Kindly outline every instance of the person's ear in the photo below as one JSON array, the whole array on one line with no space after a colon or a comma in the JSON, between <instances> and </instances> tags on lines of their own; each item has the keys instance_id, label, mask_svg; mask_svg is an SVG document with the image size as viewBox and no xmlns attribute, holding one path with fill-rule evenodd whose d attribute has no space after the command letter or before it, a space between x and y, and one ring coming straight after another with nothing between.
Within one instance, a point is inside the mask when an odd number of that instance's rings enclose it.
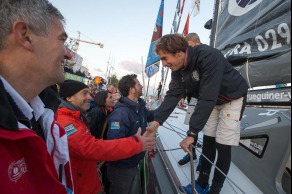
<instances>
[{"instance_id":1,"label":"person's ear","mask_svg":"<svg viewBox=\"0 0 292 194\"><path fill-rule=\"evenodd\" d=\"M66 100L68 102L72 102L72 97L67 97Z\"/></svg>"},{"instance_id":2,"label":"person's ear","mask_svg":"<svg viewBox=\"0 0 292 194\"><path fill-rule=\"evenodd\" d=\"M33 34L31 30L29 29L28 24L23 21L19 20L15 22L14 21L13 28L13 33L16 39L16 40L19 44L27 49L32 50L33 48L32 36Z\"/></svg>"},{"instance_id":3,"label":"person's ear","mask_svg":"<svg viewBox=\"0 0 292 194\"><path fill-rule=\"evenodd\" d=\"M135 88L130 88L130 92L131 94L135 93Z\"/></svg>"},{"instance_id":4,"label":"person's ear","mask_svg":"<svg viewBox=\"0 0 292 194\"><path fill-rule=\"evenodd\" d=\"M183 52L181 51L177 53L177 55L178 57L182 57L183 56Z\"/></svg>"}]
</instances>

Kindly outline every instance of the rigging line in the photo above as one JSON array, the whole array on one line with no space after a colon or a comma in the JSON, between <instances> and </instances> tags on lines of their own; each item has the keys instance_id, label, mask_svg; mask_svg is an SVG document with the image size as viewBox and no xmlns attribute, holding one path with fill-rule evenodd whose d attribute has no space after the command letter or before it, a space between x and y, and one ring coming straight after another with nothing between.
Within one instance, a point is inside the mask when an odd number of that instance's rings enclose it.
<instances>
[{"instance_id":1,"label":"rigging line","mask_svg":"<svg viewBox=\"0 0 292 194\"><path fill-rule=\"evenodd\" d=\"M202 156L210 163L216 168L217 168L215 164L208 159L205 155L194 146L193 145L191 146L195 148L197 152L201 153ZM227 182L236 194L237 194L237 192L231 184L229 180L227 178ZM171 130L175 132L183 139L187 136L183 135L182 135L184 137L181 137L181 135L180 136L179 132L177 132L173 129ZM227 175L226 175L222 172L219 170L224 176L228 178ZM170 125L169 123L166 124ZM168 127L167 129L169 129Z\"/></svg>"},{"instance_id":2,"label":"rigging line","mask_svg":"<svg viewBox=\"0 0 292 194\"><path fill-rule=\"evenodd\" d=\"M176 149L171 149L165 150L167 149L161 150L159 151L163 152L168 152L173 151L182 150L182 148L174 148Z\"/></svg>"},{"instance_id":3,"label":"rigging line","mask_svg":"<svg viewBox=\"0 0 292 194\"><path fill-rule=\"evenodd\" d=\"M186 135L177 131L173 129L171 129L165 126L161 126L164 127L166 129L167 129L178 134L179 134L185 138L186 136ZM202 146L203 142L202 138L198 138L198 141ZM196 148L200 148L202 147L198 147ZM169 123L168 125L170 125Z\"/></svg>"},{"instance_id":4,"label":"rigging line","mask_svg":"<svg viewBox=\"0 0 292 194\"><path fill-rule=\"evenodd\" d=\"M233 181L220 169L215 165L216 164L212 162L201 152L193 145L191 146L197 150L195 151L198 151L211 165L212 163L212 167L213 166L224 176L225 176L228 181L229 181L235 186L244 194L247 194ZM186 136L185 135L181 135L179 132L177 133L183 140ZM172 128L168 122L166 122L171 128ZM173 130L175 131L174 128ZM233 187L232 188L235 190Z\"/></svg>"},{"instance_id":5,"label":"rigging line","mask_svg":"<svg viewBox=\"0 0 292 194\"><path fill-rule=\"evenodd\" d=\"M170 124L167 122L167 124L173 128L175 128L179 130L184 132L185 133L188 133L182 129L180 129L180 128ZM202 138L198 138L198 142L202 144L203 144L203 142ZM185 137L187 136L184 134L184 138ZM178 132L176 131L174 130L174 132ZM169 129L169 128L168 127L168 129Z\"/></svg>"},{"instance_id":6,"label":"rigging line","mask_svg":"<svg viewBox=\"0 0 292 194\"><path fill-rule=\"evenodd\" d=\"M167 129L174 132L178 134L180 134L185 137L187 137L183 134L178 132L173 129L168 128L164 126L161 127L165 127L163 128ZM237 192L232 185L228 179L227 182L236 194L239 194ZM197 149L201 148L197 146L196 148L195 146L196 151L200 153L204 158L204 155ZM203 143L202 139L201 141L199 141L199 139L198 138L199 143L200 142L201 142L202 145ZM169 122L168 125L170 125ZM211 161L209 161L210 162L211 164ZM213 165L214 167L214 165L212 162Z\"/></svg>"},{"instance_id":7,"label":"rigging line","mask_svg":"<svg viewBox=\"0 0 292 194\"><path fill-rule=\"evenodd\" d=\"M175 186L178 182L179 185L177 186L182 187L180 180L179 181L178 177L173 177L171 172L170 171L169 166L168 168L169 163L166 161L165 160L162 154L159 149L157 149L158 152L161 157L162 161L166 167L168 169L166 169L174 185L175 183ZM178 188L176 188L176 190L179 194L181 192L178 192ZM156 144L156 148L158 148L158 144L157 146ZM175 179L177 180L174 180Z\"/></svg>"},{"instance_id":8,"label":"rigging line","mask_svg":"<svg viewBox=\"0 0 292 194\"><path fill-rule=\"evenodd\" d=\"M253 89L250 82L249 69L249 59L247 59L246 66L246 73L248 84L250 89Z\"/></svg>"},{"instance_id":9,"label":"rigging line","mask_svg":"<svg viewBox=\"0 0 292 194\"><path fill-rule=\"evenodd\" d=\"M288 116L283 113L285 112L280 112L284 117L291 121L291 117Z\"/></svg>"},{"instance_id":10,"label":"rigging line","mask_svg":"<svg viewBox=\"0 0 292 194\"><path fill-rule=\"evenodd\" d=\"M169 147L162 137L163 136L159 136L160 138L164 143L169 150ZM170 152L173 158L176 162L177 163L178 163L177 159L175 157L172 152ZM188 177L184 171L182 170L181 170L185 176L186 179L188 179Z\"/></svg>"}]
</instances>

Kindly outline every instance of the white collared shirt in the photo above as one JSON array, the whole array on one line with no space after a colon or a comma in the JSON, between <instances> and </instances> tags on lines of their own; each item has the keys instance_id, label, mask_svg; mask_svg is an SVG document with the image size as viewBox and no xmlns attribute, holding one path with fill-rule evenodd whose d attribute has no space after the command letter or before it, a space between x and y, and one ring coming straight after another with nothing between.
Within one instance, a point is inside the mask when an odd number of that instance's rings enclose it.
<instances>
[{"instance_id":1,"label":"white collared shirt","mask_svg":"<svg viewBox=\"0 0 292 194\"><path fill-rule=\"evenodd\" d=\"M39 97L40 96L37 96L34 98L28 103L24 100L24 98L20 96L20 94L4 79L1 75L0 78L3 83L4 87L6 90L10 95L15 102L18 107L26 117L30 120L33 118L33 114L35 115L35 119L38 120L45 111L44 107L45 107L44 103L43 103ZM21 128L25 127L20 123L19 122L19 127Z\"/></svg>"}]
</instances>

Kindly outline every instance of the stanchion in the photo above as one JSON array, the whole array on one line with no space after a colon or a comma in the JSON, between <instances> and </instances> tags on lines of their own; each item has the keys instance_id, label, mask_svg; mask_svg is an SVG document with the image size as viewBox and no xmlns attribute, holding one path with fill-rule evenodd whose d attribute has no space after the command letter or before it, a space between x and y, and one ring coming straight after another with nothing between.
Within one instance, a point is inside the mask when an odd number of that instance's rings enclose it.
<instances>
[{"instance_id":1,"label":"stanchion","mask_svg":"<svg viewBox=\"0 0 292 194\"><path fill-rule=\"evenodd\" d=\"M194 170L195 172L194 164L193 153L194 155L192 146L191 144L190 149L191 154L190 158L191 172L191 178L192 190L192 194L197 194L196 190L195 189L195 175Z\"/></svg>"}]
</instances>

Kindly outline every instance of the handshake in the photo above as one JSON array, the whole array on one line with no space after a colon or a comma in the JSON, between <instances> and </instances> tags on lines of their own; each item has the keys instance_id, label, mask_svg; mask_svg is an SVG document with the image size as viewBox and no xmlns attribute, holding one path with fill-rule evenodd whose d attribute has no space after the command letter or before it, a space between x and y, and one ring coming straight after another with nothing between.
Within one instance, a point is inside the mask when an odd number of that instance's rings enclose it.
<instances>
[{"instance_id":1,"label":"handshake","mask_svg":"<svg viewBox=\"0 0 292 194\"><path fill-rule=\"evenodd\" d=\"M146 132L143 135L143 137L141 133L143 129L139 128L137 133L136 135L141 139L143 147L143 151L148 151L154 149L154 148L156 144L156 135L159 125L160 127L159 123L154 121L152 125L151 126L146 128Z\"/></svg>"}]
</instances>

